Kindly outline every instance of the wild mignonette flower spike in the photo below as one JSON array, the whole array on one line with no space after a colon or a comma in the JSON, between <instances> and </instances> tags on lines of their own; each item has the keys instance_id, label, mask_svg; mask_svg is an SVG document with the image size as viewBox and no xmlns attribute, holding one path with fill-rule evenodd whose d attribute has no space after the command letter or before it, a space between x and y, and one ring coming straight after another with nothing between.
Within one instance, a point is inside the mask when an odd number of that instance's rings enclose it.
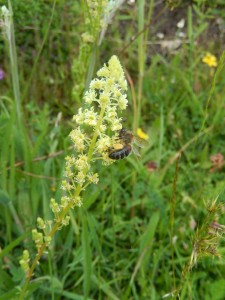
<instances>
[{"instance_id":1,"label":"wild mignonette flower spike","mask_svg":"<svg viewBox=\"0 0 225 300\"><path fill-rule=\"evenodd\" d=\"M62 196L59 203L53 198L50 201L50 208L53 214L53 221L47 219L46 221L39 217L37 220L37 229L32 229L32 237L35 243L37 250L37 254L31 265L29 252L26 249L20 262L21 266L26 274L26 279L19 299L24 299L25 293L34 270L42 255L50 245L51 240L56 231L69 224L69 210L83 205L83 201L81 193L89 184L97 184L99 180L98 173L93 173L93 165L96 159L103 159L103 164L108 165L114 162L109 156L108 149L114 145L117 134L115 133L122 128L122 123L123 119L117 114L126 109L128 101L126 96L127 84L121 64L116 56L112 56L107 65L105 64L97 73L97 77L91 81L89 90L85 94L84 98L85 102L85 108L80 108L77 113L73 118L76 124L75 128L70 132L69 136L73 145L74 154L66 157L65 177L61 184ZM111 131L111 136L105 133Z\"/></svg>"}]
</instances>

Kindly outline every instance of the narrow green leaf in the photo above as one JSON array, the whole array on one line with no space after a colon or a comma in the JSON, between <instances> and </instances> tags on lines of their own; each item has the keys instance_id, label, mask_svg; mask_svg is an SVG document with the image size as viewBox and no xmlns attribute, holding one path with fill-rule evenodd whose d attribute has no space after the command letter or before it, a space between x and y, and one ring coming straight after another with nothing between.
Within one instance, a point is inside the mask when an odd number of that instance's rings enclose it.
<instances>
[{"instance_id":1,"label":"narrow green leaf","mask_svg":"<svg viewBox=\"0 0 225 300\"><path fill-rule=\"evenodd\" d=\"M82 222L82 241L84 265L84 299L87 299L90 289L91 275L92 270L91 261L91 257L90 238L88 230L87 215L84 211Z\"/></svg>"},{"instance_id":2,"label":"narrow green leaf","mask_svg":"<svg viewBox=\"0 0 225 300\"><path fill-rule=\"evenodd\" d=\"M28 231L26 232L18 238L16 239L7 246L2 250L1 249L0 255L0 259L14 248L21 243L21 241L25 239L30 233L30 231Z\"/></svg>"}]
</instances>

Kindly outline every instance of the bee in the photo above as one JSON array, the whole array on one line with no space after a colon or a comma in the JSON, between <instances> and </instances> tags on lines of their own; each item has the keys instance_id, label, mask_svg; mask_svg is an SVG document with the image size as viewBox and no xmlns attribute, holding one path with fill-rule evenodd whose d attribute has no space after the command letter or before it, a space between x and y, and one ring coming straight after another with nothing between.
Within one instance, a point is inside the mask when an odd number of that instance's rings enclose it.
<instances>
[{"instance_id":1,"label":"bee","mask_svg":"<svg viewBox=\"0 0 225 300\"><path fill-rule=\"evenodd\" d=\"M120 143L115 144L114 147L109 149L111 151L109 154L109 158L116 160L122 159L126 157L133 152L135 155L140 156L139 152L135 146L137 146L143 148L147 143L147 141L134 135L132 132L124 128L122 128L119 132L117 140Z\"/></svg>"}]
</instances>

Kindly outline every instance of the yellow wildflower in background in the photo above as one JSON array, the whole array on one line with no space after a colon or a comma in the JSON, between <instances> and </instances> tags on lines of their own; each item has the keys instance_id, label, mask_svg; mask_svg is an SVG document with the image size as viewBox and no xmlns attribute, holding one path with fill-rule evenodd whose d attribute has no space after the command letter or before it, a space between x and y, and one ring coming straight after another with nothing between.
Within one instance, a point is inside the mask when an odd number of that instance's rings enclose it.
<instances>
[{"instance_id":1,"label":"yellow wildflower in background","mask_svg":"<svg viewBox=\"0 0 225 300\"><path fill-rule=\"evenodd\" d=\"M137 136L145 140L148 140L149 138L149 136L140 128L138 128L137 131Z\"/></svg>"},{"instance_id":2,"label":"yellow wildflower in background","mask_svg":"<svg viewBox=\"0 0 225 300\"><path fill-rule=\"evenodd\" d=\"M207 52L204 57L203 56L202 62L206 64L210 67L217 67L217 65L218 65L216 56L215 56L212 54L208 52Z\"/></svg>"}]
</instances>

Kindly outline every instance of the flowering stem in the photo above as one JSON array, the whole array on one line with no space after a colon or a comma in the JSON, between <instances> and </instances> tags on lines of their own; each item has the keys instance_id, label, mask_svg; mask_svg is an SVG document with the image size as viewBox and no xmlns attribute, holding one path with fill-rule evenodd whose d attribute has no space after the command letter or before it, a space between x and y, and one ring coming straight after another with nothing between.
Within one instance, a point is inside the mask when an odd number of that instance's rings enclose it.
<instances>
[{"instance_id":1,"label":"flowering stem","mask_svg":"<svg viewBox=\"0 0 225 300\"><path fill-rule=\"evenodd\" d=\"M70 217L68 215L69 210L82 204L80 194L90 183L98 183L98 174L91 173L91 162L95 153L100 154L103 160L107 165L113 162L108 156L108 149L113 142L113 138L105 134L107 127L114 131L120 130L123 127L117 114L117 107L121 110L126 109L128 100L125 93L127 89L127 83L125 79L123 70L117 57L113 56L108 62L108 66L104 65L97 73L97 78L92 81L89 89L85 94L84 99L88 108L80 108L77 115L74 116L74 119L78 125L88 125L92 127L93 136L90 140L81 126L71 131L70 136L77 154L77 159L74 155L66 157L65 177L68 180L63 180L61 188L68 193L61 197L61 202L57 203L52 197L50 207L54 215L54 221L52 227L48 233L45 231L46 225L49 226L49 220L45 221L41 218L37 219L38 228L43 232L34 229L32 232L32 237L35 242L37 248L37 252L36 256L31 264L29 263L30 257L28 249L23 251L23 256L20 262L22 268L26 274L26 278L20 294L18 298L21 300L26 298L27 290L35 268L44 252L48 250L50 242L55 233L64 226L68 225ZM95 112L95 107L93 102L97 102L101 112Z\"/></svg>"},{"instance_id":2,"label":"flowering stem","mask_svg":"<svg viewBox=\"0 0 225 300\"><path fill-rule=\"evenodd\" d=\"M47 242L46 242L42 244L42 245L39 249L37 254L27 274L26 280L24 284L20 295L19 300L23 300L30 280L32 276L34 270L42 255L46 248L47 248L48 244ZM59 216L55 224L52 229L47 235L47 237L52 237L61 225L61 222L66 214L72 206L73 205L72 200L64 209ZM81 190L81 186L78 186L77 191L76 189L76 194L79 195Z\"/></svg>"},{"instance_id":3,"label":"flowering stem","mask_svg":"<svg viewBox=\"0 0 225 300\"><path fill-rule=\"evenodd\" d=\"M26 280L24 284L20 295L19 300L23 300L29 283L32 276L33 272L41 257L48 245L48 243L46 242L42 244L42 245L39 249L37 254L27 274ZM102 123L102 121L105 111L106 105L103 105L101 109L100 114L94 134L91 141L88 153L88 163L91 161L93 154L95 146L96 141L99 133L99 129ZM48 237L52 238L55 233L60 227L62 223L62 221L67 213L71 208L73 205L73 200L71 200L63 210L60 214L58 218L50 232L46 235L47 239ZM74 194L74 197L78 197L83 189L81 184L78 184L78 185ZM85 177L88 171L88 167L84 169L84 175Z\"/></svg>"},{"instance_id":4,"label":"flowering stem","mask_svg":"<svg viewBox=\"0 0 225 300\"><path fill-rule=\"evenodd\" d=\"M97 138L99 133L99 129L102 122L103 117L105 112L106 105L103 105L101 109L99 118L97 124L96 129L91 142L88 153L88 163L90 162L93 154L96 141Z\"/></svg>"}]
</instances>

